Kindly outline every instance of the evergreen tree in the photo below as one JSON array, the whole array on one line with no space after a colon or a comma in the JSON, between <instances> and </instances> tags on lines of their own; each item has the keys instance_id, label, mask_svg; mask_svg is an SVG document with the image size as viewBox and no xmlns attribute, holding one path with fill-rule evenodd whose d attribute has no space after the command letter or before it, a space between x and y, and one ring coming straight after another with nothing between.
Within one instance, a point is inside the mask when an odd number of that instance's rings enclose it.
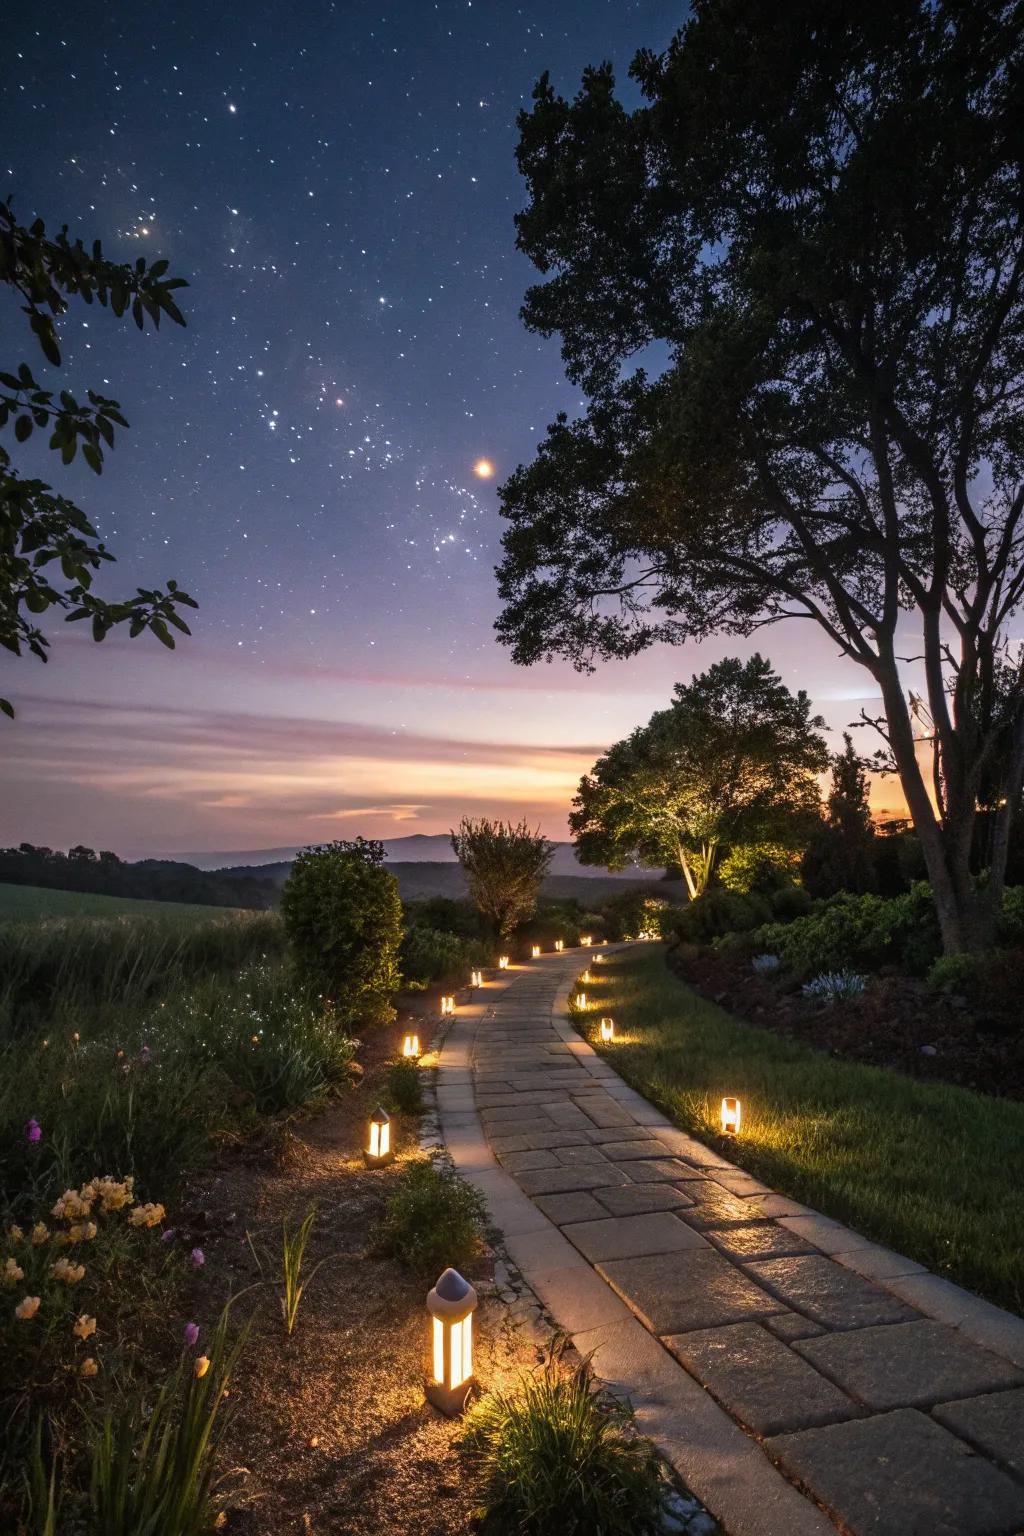
<instances>
[{"instance_id":1,"label":"evergreen tree","mask_svg":"<svg viewBox=\"0 0 1024 1536\"><path fill-rule=\"evenodd\" d=\"M874 857L875 835L870 812L866 770L855 751L850 733L844 733L844 750L831 758L832 785L821 827L805 853L802 869L804 884L812 896L830 896L840 891L862 893L874 890L877 882Z\"/></svg>"}]
</instances>

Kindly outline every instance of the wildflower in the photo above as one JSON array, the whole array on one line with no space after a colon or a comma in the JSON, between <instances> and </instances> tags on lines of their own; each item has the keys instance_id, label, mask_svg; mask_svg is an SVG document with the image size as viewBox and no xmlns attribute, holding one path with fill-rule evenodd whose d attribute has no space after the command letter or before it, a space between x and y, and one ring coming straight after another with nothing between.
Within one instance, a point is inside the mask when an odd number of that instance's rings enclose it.
<instances>
[{"instance_id":1,"label":"wildflower","mask_svg":"<svg viewBox=\"0 0 1024 1536\"><path fill-rule=\"evenodd\" d=\"M124 1058L125 1054L124 1049L118 1049L116 1053L116 1058L120 1060Z\"/></svg>"},{"instance_id":2,"label":"wildflower","mask_svg":"<svg viewBox=\"0 0 1024 1536\"><path fill-rule=\"evenodd\" d=\"M176 1235L176 1229L168 1228L164 1230L162 1237L162 1241L166 1243L173 1241Z\"/></svg>"},{"instance_id":3,"label":"wildflower","mask_svg":"<svg viewBox=\"0 0 1024 1536\"><path fill-rule=\"evenodd\" d=\"M9 1228L8 1235L9 1241L13 1244L23 1241L24 1237L24 1232L22 1228L15 1223Z\"/></svg>"},{"instance_id":4,"label":"wildflower","mask_svg":"<svg viewBox=\"0 0 1024 1536\"><path fill-rule=\"evenodd\" d=\"M57 1200L52 1208L51 1213L54 1217L74 1221L90 1214L91 1206L89 1202L82 1199L78 1192L73 1189L67 1189L61 1197Z\"/></svg>"},{"instance_id":5,"label":"wildflower","mask_svg":"<svg viewBox=\"0 0 1024 1536\"><path fill-rule=\"evenodd\" d=\"M45 1038L41 1041L43 1050L49 1048L49 1040Z\"/></svg>"},{"instance_id":6,"label":"wildflower","mask_svg":"<svg viewBox=\"0 0 1024 1536\"><path fill-rule=\"evenodd\" d=\"M205 1254L201 1248L196 1247L191 1250L190 1258L193 1267L198 1268L203 1267L205 1263Z\"/></svg>"},{"instance_id":7,"label":"wildflower","mask_svg":"<svg viewBox=\"0 0 1024 1536\"><path fill-rule=\"evenodd\" d=\"M260 1042L260 1038L259 1035L255 1034L251 1036L251 1043L257 1046Z\"/></svg>"},{"instance_id":8,"label":"wildflower","mask_svg":"<svg viewBox=\"0 0 1024 1536\"><path fill-rule=\"evenodd\" d=\"M62 1256L51 1267L51 1273L56 1279L61 1280L70 1285L77 1283L85 1276L85 1265L71 1263L68 1259Z\"/></svg>"},{"instance_id":9,"label":"wildflower","mask_svg":"<svg viewBox=\"0 0 1024 1536\"><path fill-rule=\"evenodd\" d=\"M40 1221L33 1226L30 1239L33 1246L39 1246L47 1241L50 1235L48 1228Z\"/></svg>"},{"instance_id":10,"label":"wildflower","mask_svg":"<svg viewBox=\"0 0 1024 1536\"><path fill-rule=\"evenodd\" d=\"M73 1334L82 1341L86 1340L97 1331L97 1318L82 1313L73 1327Z\"/></svg>"},{"instance_id":11,"label":"wildflower","mask_svg":"<svg viewBox=\"0 0 1024 1536\"><path fill-rule=\"evenodd\" d=\"M223 1529L227 1522L227 1516L225 1511L221 1510L216 1517L214 1523L214 1529L218 1530Z\"/></svg>"},{"instance_id":12,"label":"wildflower","mask_svg":"<svg viewBox=\"0 0 1024 1536\"><path fill-rule=\"evenodd\" d=\"M202 1378L208 1371L210 1364L209 1357L202 1355L195 1360L193 1365L194 1375L198 1378Z\"/></svg>"},{"instance_id":13,"label":"wildflower","mask_svg":"<svg viewBox=\"0 0 1024 1536\"><path fill-rule=\"evenodd\" d=\"M194 1347L198 1340L200 1332L199 1326L193 1322L189 1322L184 1329L184 1336L185 1342L188 1347Z\"/></svg>"},{"instance_id":14,"label":"wildflower","mask_svg":"<svg viewBox=\"0 0 1024 1536\"><path fill-rule=\"evenodd\" d=\"M95 1222L75 1223L68 1229L67 1239L70 1244L75 1244L82 1241L91 1241L96 1237L98 1229Z\"/></svg>"},{"instance_id":15,"label":"wildflower","mask_svg":"<svg viewBox=\"0 0 1024 1536\"><path fill-rule=\"evenodd\" d=\"M89 1378L97 1376L99 1367L96 1361L93 1357L88 1357L81 1362L79 1369L79 1374L83 1377Z\"/></svg>"},{"instance_id":16,"label":"wildflower","mask_svg":"<svg viewBox=\"0 0 1024 1536\"><path fill-rule=\"evenodd\" d=\"M105 1215L123 1209L133 1198L133 1179L129 1178L119 1182L107 1176L95 1181L96 1190L101 1202L101 1210Z\"/></svg>"},{"instance_id":17,"label":"wildflower","mask_svg":"<svg viewBox=\"0 0 1024 1536\"><path fill-rule=\"evenodd\" d=\"M25 1296L22 1301L14 1309L15 1316L20 1320L29 1320L34 1317L40 1306L40 1298L36 1296Z\"/></svg>"},{"instance_id":18,"label":"wildflower","mask_svg":"<svg viewBox=\"0 0 1024 1536\"><path fill-rule=\"evenodd\" d=\"M40 1125L35 1117L31 1117L26 1124L25 1132L26 1140L31 1144L36 1144L40 1142L42 1138L42 1130Z\"/></svg>"},{"instance_id":19,"label":"wildflower","mask_svg":"<svg viewBox=\"0 0 1024 1536\"><path fill-rule=\"evenodd\" d=\"M4 1286L12 1287L24 1278L24 1272L12 1257L7 1257L1 1273Z\"/></svg>"},{"instance_id":20,"label":"wildflower","mask_svg":"<svg viewBox=\"0 0 1024 1536\"><path fill-rule=\"evenodd\" d=\"M73 1044L77 1045L80 1041L80 1034L78 1031L74 1031L71 1037Z\"/></svg>"},{"instance_id":21,"label":"wildflower","mask_svg":"<svg viewBox=\"0 0 1024 1536\"><path fill-rule=\"evenodd\" d=\"M163 1204L147 1202L133 1208L129 1217L130 1224L134 1226L151 1228L159 1224L164 1218L166 1213Z\"/></svg>"}]
</instances>

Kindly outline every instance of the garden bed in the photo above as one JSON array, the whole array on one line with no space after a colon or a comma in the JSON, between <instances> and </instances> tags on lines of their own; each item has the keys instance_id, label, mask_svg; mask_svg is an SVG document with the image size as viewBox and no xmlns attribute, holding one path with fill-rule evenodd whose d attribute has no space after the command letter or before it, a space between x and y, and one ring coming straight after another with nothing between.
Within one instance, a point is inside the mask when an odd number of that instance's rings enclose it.
<instances>
[{"instance_id":1,"label":"garden bed","mask_svg":"<svg viewBox=\"0 0 1024 1536\"><path fill-rule=\"evenodd\" d=\"M861 996L828 1007L804 998L798 985L787 986L774 977L758 977L745 950L683 945L669 952L669 963L679 976L702 996L754 1025L834 1053L846 1059L897 1070L927 1081L952 1083L990 1094L1024 1100L1024 1001L1018 984L1015 998L981 1013L964 996L936 990L923 981L890 973L870 978Z\"/></svg>"}]
</instances>

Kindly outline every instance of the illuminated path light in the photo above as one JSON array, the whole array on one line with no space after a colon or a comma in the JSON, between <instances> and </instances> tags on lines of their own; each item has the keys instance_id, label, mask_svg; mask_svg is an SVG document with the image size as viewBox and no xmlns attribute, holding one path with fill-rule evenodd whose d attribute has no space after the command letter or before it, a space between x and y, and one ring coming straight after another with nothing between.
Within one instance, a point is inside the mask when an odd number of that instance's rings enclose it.
<instances>
[{"instance_id":1,"label":"illuminated path light","mask_svg":"<svg viewBox=\"0 0 1024 1536\"><path fill-rule=\"evenodd\" d=\"M448 1267L427 1295L426 1307L431 1319L431 1348L432 1374L425 1387L425 1393L429 1402L447 1416L452 1417L462 1412L475 1382L473 1371L473 1313L477 1306L477 1291L455 1269Z\"/></svg>"},{"instance_id":2,"label":"illuminated path light","mask_svg":"<svg viewBox=\"0 0 1024 1536\"><path fill-rule=\"evenodd\" d=\"M418 1059L421 1053L418 1034L410 1032L404 1036L402 1048L402 1054L403 1058L412 1059Z\"/></svg>"},{"instance_id":3,"label":"illuminated path light","mask_svg":"<svg viewBox=\"0 0 1024 1536\"><path fill-rule=\"evenodd\" d=\"M374 1167L383 1166L393 1161L394 1153L391 1144L391 1120L386 1110L379 1106L370 1119L368 1127L368 1143L363 1155L367 1166Z\"/></svg>"}]
</instances>

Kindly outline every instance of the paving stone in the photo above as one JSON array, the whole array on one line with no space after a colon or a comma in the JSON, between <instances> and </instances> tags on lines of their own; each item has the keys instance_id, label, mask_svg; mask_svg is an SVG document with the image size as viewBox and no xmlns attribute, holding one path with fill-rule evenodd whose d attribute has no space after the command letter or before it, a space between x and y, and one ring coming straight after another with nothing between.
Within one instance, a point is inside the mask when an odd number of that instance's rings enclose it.
<instances>
[{"instance_id":1,"label":"paving stone","mask_svg":"<svg viewBox=\"0 0 1024 1536\"><path fill-rule=\"evenodd\" d=\"M729 1257L744 1262L760 1258L795 1256L814 1252L810 1246L772 1221L756 1221L748 1224L716 1228L705 1228L712 1243Z\"/></svg>"},{"instance_id":2,"label":"paving stone","mask_svg":"<svg viewBox=\"0 0 1024 1536\"><path fill-rule=\"evenodd\" d=\"M925 1273L924 1266L893 1251L875 1244L868 1244L864 1247L833 1255L836 1261L869 1279L883 1283L892 1278Z\"/></svg>"},{"instance_id":3,"label":"paving stone","mask_svg":"<svg viewBox=\"0 0 1024 1536\"><path fill-rule=\"evenodd\" d=\"M687 1181L699 1177L692 1168L675 1158L664 1157L627 1161L624 1165L629 1177L637 1182L643 1183L661 1180L676 1182Z\"/></svg>"},{"instance_id":4,"label":"paving stone","mask_svg":"<svg viewBox=\"0 0 1024 1536\"><path fill-rule=\"evenodd\" d=\"M688 1217L692 1224L700 1228L722 1227L747 1224L759 1218L761 1209L760 1197L741 1198L737 1196L695 1170L691 1170L686 1183L687 1191L695 1201L695 1207Z\"/></svg>"},{"instance_id":5,"label":"paving stone","mask_svg":"<svg viewBox=\"0 0 1024 1536\"><path fill-rule=\"evenodd\" d=\"M656 1334L663 1335L722 1325L785 1310L778 1301L747 1278L736 1266L708 1248L690 1252L616 1260L599 1264L599 1270Z\"/></svg>"},{"instance_id":6,"label":"paving stone","mask_svg":"<svg viewBox=\"0 0 1024 1536\"><path fill-rule=\"evenodd\" d=\"M786 1342L819 1336L826 1331L823 1327L794 1311L775 1314L762 1320L763 1325L779 1338Z\"/></svg>"},{"instance_id":7,"label":"paving stone","mask_svg":"<svg viewBox=\"0 0 1024 1536\"><path fill-rule=\"evenodd\" d=\"M754 1321L667 1337L664 1342L692 1374L738 1419L760 1437L827 1424L862 1415L863 1409L786 1345Z\"/></svg>"},{"instance_id":8,"label":"paving stone","mask_svg":"<svg viewBox=\"0 0 1024 1536\"><path fill-rule=\"evenodd\" d=\"M605 1208L589 1193L580 1191L554 1195L535 1197L535 1204L549 1219L559 1225L567 1223L601 1219L607 1214Z\"/></svg>"},{"instance_id":9,"label":"paving stone","mask_svg":"<svg viewBox=\"0 0 1024 1536\"><path fill-rule=\"evenodd\" d=\"M593 1124L602 1129L624 1127L634 1123L628 1111L620 1108L610 1100L600 1103L580 1098L574 1100L577 1107L582 1110Z\"/></svg>"},{"instance_id":10,"label":"paving stone","mask_svg":"<svg viewBox=\"0 0 1024 1536\"><path fill-rule=\"evenodd\" d=\"M564 1236L576 1245L586 1258L594 1262L644 1255L667 1253L707 1246L703 1238L676 1218L671 1212L664 1211L634 1215L611 1217L571 1225L564 1227Z\"/></svg>"},{"instance_id":11,"label":"paving stone","mask_svg":"<svg viewBox=\"0 0 1024 1536\"><path fill-rule=\"evenodd\" d=\"M499 1155L507 1151L552 1149L572 1145L585 1144L588 1140L587 1133L582 1131L548 1129L548 1131L506 1137L500 1136L488 1137L489 1142L495 1153Z\"/></svg>"},{"instance_id":12,"label":"paving stone","mask_svg":"<svg viewBox=\"0 0 1024 1536\"><path fill-rule=\"evenodd\" d=\"M502 1154L499 1159L506 1171L512 1174L538 1168L558 1166L558 1159L554 1152L539 1150L525 1150Z\"/></svg>"},{"instance_id":13,"label":"paving stone","mask_svg":"<svg viewBox=\"0 0 1024 1536\"><path fill-rule=\"evenodd\" d=\"M661 1146L657 1144L655 1131L645 1126L631 1125L626 1127L602 1129L594 1127L588 1133L589 1140L596 1145L623 1147L628 1145L645 1144L648 1149L646 1155L651 1156L661 1152Z\"/></svg>"},{"instance_id":14,"label":"paving stone","mask_svg":"<svg viewBox=\"0 0 1024 1536\"><path fill-rule=\"evenodd\" d=\"M614 1215L630 1215L659 1210L680 1210L692 1204L688 1196L675 1186L667 1183L631 1184L595 1189L594 1196Z\"/></svg>"},{"instance_id":15,"label":"paving stone","mask_svg":"<svg viewBox=\"0 0 1024 1536\"><path fill-rule=\"evenodd\" d=\"M1015 1536L1024 1521L1024 1488L990 1463L975 1455L965 1443L916 1409L901 1409L868 1418L774 1437L766 1443L770 1454L820 1501L850 1536Z\"/></svg>"},{"instance_id":16,"label":"paving stone","mask_svg":"<svg viewBox=\"0 0 1024 1536\"><path fill-rule=\"evenodd\" d=\"M618 1165L608 1164L598 1168L588 1167L570 1168L564 1167L532 1170L519 1175L517 1181L524 1192L531 1196L597 1188L617 1182L628 1183L625 1173L621 1173Z\"/></svg>"},{"instance_id":17,"label":"paving stone","mask_svg":"<svg viewBox=\"0 0 1024 1536\"><path fill-rule=\"evenodd\" d=\"M497 1136L510 1135L524 1135L548 1132L554 1128L553 1122L546 1115L542 1118L538 1115L525 1112L517 1113L513 1111L499 1110L490 1111L486 1110L481 1112L480 1119L489 1136L493 1131ZM501 1116L501 1119L493 1120L490 1116Z\"/></svg>"},{"instance_id":18,"label":"paving stone","mask_svg":"<svg viewBox=\"0 0 1024 1536\"><path fill-rule=\"evenodd\" d=\"M1001 1388L1024 1385L1024 1373L1007 1361L977 1346L943 1323L924 1319L903 1324L865 1328L807 1340L796 1346L805 1357L868 1407L877 1410L912 1406L923 1407L956 1397L967 1397Z\"/></svg>"},{"instance_id":19,"label":"paving stone","mask_svg":"<svg viewBox=\"0 0 1024 1536\"><path fill-rule=\"evenodd\" d=\"M599 1148L588 1142L581 1145L559 1150L556 1155L559 1163L565 1166L607 1166L607 1160L603 1154L603 1149Z\"/></svg>"},{"instance_id":20,"label":"paving stone","mask_svg":"<svg viewBox=\"0 0 1024 1536\"><path fill-rule=\"evenodd\" d=\"M1015 1316L936 1275L926 1273L918 1275L895 1276L885 1282L887 1288L927 1314L956 1327L972 1341L1001 1355L1024 1369L1024 1318Z\"/></svg>"},{"instance_id":21,"label":"paving stone","mask_svg":"<svg viewBox=\"0 0 1024 1536\"><path fill-rule=\"evenodd\" d=\"M1024 1389L1019 1388L937 1405L932 1411L933 1417L970 1444L1024 1480Z\"/></svg>"},{"instance_id":22,"label":"paving stone","mask_svg":"<svg viewBox=\"0 0 1024 1536\"><path fill-rule=\"evenodd\" d=\"M784 1302L828 1328L841 1330L863 1328L871 1325L915 1320L919 1314L897 1298L823 1256L807 1256L754 1262L746 1266L748 1274ZM687 1211L686 1220L693 1222L693 1212ZM542 1171L532 1177L543 1177Z\"/></svg>"},{"instance_id":23,"label":"paving stone","mask_svg":"<svg viewBox=\"0 0 1024 1536\"><path fill-rule=\"evenodd\" d=\"M867 1249L874 1246L869 1239L853 1231L833 1219L817 1214L799 1216L783 1216L780 1220L789 1230L829 1255L847 1254L858 1249Z\"/></svg>"}]
</instances>

